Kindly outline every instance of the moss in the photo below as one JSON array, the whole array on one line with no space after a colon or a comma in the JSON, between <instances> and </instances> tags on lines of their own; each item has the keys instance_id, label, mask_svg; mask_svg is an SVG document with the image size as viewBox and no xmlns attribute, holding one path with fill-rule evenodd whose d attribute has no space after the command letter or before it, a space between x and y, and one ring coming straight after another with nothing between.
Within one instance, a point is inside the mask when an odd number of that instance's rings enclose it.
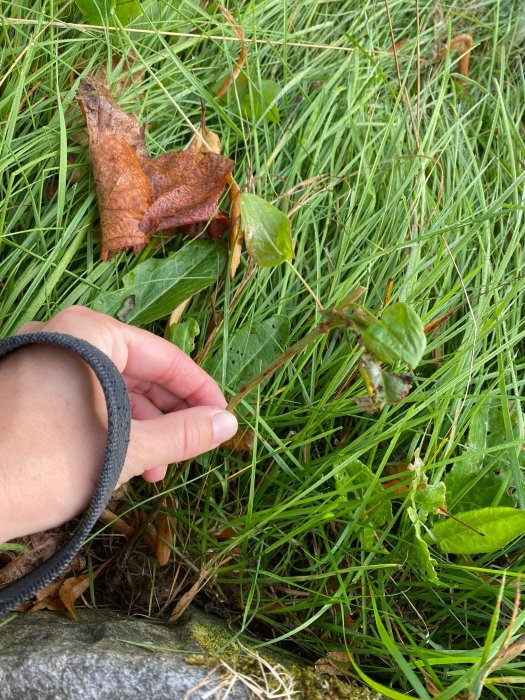
<instances>
[{"instance_id":1,"label":"moss","mask_svg":"<svg viewBox=\"0 0 525 700\"><path fill-rule=\"evenodd\" d=\"M311 700L324 700L328 697L332 700L379 700L383 697L376 692L352 683L344 682L334 676L324 675L317 675L310 667L293 664L282 670L293 679L293 692L296 697ZM237 646L237 653L219 655L215 654L190 654L184 660L189 664L210 669L220 669L222 660L236 672L252 678L261 680L261 685L277 692L277 680L268 673L263 677L260 660L243 652ZM223 666L224 676L229 674L229 669Z\"/></svg>"},{"instance_id":2,"label":"moss","mask_svg":"<svg viewBox=\"0 0 525 700\"><path fill-rule=\"evenodd\" d=\"M343 681L334 676L317 674L311 667L289 662L282 656L270 650L251 652L237 642L231 642L231 633L226 626L219 622L213 623L207 618L200 620L198 614L193 617L191 624L192 636L202 650L202 653L189 654L185 659L187 663L211 669L219 668L222 660L237 673L261 680L263 685L272 685L272 676L268 673L263 676L260 659L272 667L280 666L283 674L288 675L293 681L295 697L311 700L324 700L328 697L332 700L380 700L381 695L367 688ZM230 672L223 665L224 676Z\"/></svg>"}]
</instances>

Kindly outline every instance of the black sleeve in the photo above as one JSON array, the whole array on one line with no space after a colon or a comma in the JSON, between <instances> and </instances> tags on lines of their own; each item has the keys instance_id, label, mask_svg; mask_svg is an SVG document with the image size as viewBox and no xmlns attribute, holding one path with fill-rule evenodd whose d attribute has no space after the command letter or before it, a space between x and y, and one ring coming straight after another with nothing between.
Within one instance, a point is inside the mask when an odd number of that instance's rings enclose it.
<instances>
[{"instance_id":1,"label":"black sleeve","mask_svg":"<svg viewBox=\"0 0 525 700\"><path fill-rule=\"evenodd\" d=\"M18 606L56 578L74 557L87 539L99 516L108 503L115 488L124 464L129 440L131 417L130 403L126 385L120 372L108 356L88 342L69 335L54 333L34 333L15 336L0 340L0 359L22 347L31 344L49 344L59 346L78 355L92 368L101 384L107 405L108 427L108 435L103 464L90 505L74 534L63 547L40 566L0 591L0 615L5 614Z\"/></svg>"}]
</instances>

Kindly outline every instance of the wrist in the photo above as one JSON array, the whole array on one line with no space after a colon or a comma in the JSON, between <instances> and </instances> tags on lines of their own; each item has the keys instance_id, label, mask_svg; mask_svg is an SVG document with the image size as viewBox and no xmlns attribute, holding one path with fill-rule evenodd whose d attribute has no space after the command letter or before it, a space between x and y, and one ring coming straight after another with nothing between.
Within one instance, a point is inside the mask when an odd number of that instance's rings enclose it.
<instances>
[{"instance_id":1,"label":"wrist","mask_svg":"<svg viewBox=\"0 0 525 700\"><path fill-rule=\"evenodd\" d=\"M106 438L106 419L102 392L91 370L81 359L64 349L38 345L20 349L0 361L0 541L58 526L78 514L88 505L102 463Z\"/></svg>"}]
</instances>

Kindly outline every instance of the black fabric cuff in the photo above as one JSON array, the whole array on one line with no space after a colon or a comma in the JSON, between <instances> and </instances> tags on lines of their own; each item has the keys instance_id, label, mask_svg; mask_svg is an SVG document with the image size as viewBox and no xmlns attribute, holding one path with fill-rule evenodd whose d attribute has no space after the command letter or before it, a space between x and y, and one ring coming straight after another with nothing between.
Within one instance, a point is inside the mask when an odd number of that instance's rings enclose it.
<instances>
[{"instance_id":1,"label":"black fabric cuff","mask_svg":"<svg viewBox=\"0 0 525 700\"><path fill-rule=\"evenodd\" d=\"M47 344L59 346L72 352L80 357L91 367L101 384L106 401L108 422L108 434L103 464L89 508L69 541L57 552L35 570L25 575L0 591L0 615L9 612L34 595L58 576L80 550L110 499L115 488L123 467L128 447L131 422L131 411L128 393L123 377L110 358L97 348L86 341L66 334L41 332L14 336L0 340L0 359L22 347L32 344Z\"/></svg>"}]
</instances>

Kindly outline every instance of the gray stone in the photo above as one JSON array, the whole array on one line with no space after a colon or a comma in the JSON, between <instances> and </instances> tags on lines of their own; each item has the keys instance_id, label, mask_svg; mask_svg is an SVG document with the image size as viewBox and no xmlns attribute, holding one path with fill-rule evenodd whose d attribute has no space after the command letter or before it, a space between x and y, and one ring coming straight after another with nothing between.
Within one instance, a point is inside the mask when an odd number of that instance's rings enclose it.
<instances>
[{"instance_id":1,"label":"gray stone","mask_svg":"<svg viewBox=\"0 0 525 700\"><path fill-rule=\"evenodd\" d=\"M138 618L132 618L105 611L79 611L81 621L75 622L68 615L43 612L20 615L0 626L0 700L155 700L213 700L225 697L223 668L205 664L210 652L204 638L216 635L219 647L221 635L227 640L227 630L214 618L195 611L187 613L183 624L168 625ZM234 684L228 696L229 700L244 700L253 696L233 677Z\"/></svg>"}]
</instances>

